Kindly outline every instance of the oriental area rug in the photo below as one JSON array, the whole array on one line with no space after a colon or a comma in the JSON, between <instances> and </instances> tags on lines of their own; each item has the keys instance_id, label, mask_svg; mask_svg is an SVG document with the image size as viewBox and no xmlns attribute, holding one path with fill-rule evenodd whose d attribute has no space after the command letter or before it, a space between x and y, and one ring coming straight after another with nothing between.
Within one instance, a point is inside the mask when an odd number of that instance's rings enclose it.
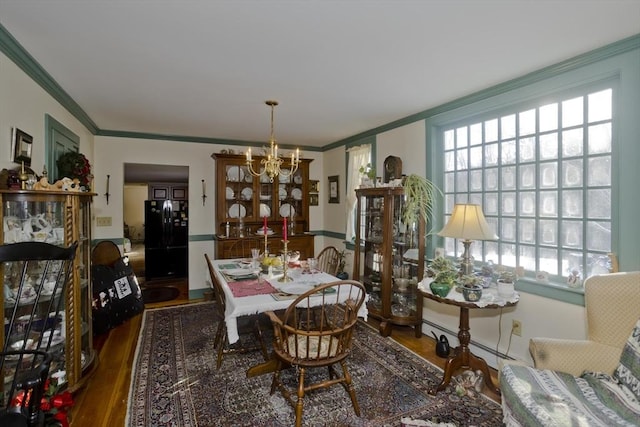
<instances>
[{"instance_id":1,"label":"oriental area rug","mask_svg":"<svg viewBox=\"0 0 640 427\"><path fill-rule=\"evenodd\" d=\"M295 418L293 409L278 391L270 396L271 374L246 379L246 369L263 361L260 352L225 355L220 369L216 371L215 354L213 344L216 327L213 302L200 303L145 311L134 362L128 405L126 427L164 426L189 427L227 426L292 426ZM361 417L356 416L346 390L339 385L310 392L304 397L303 426L401 426L401 418L448 423L458 426L502 426L502 411L498 404L481 395L459 397L451 386L432 397L427 390L441 381L443 371L392 340L384 337L364 322L358 322L351 354L347 362L361 409ZM295 368L283 372L283 377L295 382ZM310 375L326 376L327 369L311 370Z\"/></svg>"}]
</instances>

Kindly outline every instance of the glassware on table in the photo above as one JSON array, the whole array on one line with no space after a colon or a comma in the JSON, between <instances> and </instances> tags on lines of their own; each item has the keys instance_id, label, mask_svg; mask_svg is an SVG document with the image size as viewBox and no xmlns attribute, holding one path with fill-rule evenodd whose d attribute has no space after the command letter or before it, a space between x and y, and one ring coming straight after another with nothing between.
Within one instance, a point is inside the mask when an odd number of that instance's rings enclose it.
<instances>
[{"instance_id":1,"label":"glassware on table","mask_svg":"<svg viewBox=\"0 0 640 427\"><path fill-rule=\"evenodd\" d=\"M256 248L251 248L252 262L252 267L254 268L258 268L259 266L260 249Z\"/></svg>"},{"instance_id":2,"label":"glassware on table","mask_svg":"<svg viewBox=\"0 0 640 427\"><path fill-rule=\"evenodd\" d=\"M317 268L318 263L316 258L308 258L307 261L308 266L310 271L314 272Z\"/></svg>"}]
</instances>

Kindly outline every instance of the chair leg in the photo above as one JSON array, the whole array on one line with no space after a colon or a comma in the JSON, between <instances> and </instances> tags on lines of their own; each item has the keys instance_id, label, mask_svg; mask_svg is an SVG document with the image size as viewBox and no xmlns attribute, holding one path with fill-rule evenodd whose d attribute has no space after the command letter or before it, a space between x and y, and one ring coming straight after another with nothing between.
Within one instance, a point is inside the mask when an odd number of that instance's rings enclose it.
<instances>
[{"instance_id":1,"label":"chair leg","mask_svg":"<svg viewBox=\"0 0 640 427\"><path fill-rule=\"evenodd\" d=\"M218 348L218 345L221 345L221 339L223 336L223 329L225 328L224 319L219 321L219 322L214 341L214 349Z\"/></svg>"},{"instance_id":2,"label":"chair leg","mask_svg":"<svg viewBox=\"0 0 640 427\"><path fill-rule=\"evenodd\" d=\"M216 369L219 369L221 365L224 351L224 347L226 346L228 342L226 334L227 334L226 326L223 321L221 324L222 325L222 329L220 329L221 334L217 351L217 360Z\"/></svg>"},{"instance_id":3,"label":"chair leg","mask_svg":"<svg viewBox=\"0 0 640 427\"><path fill-rule=\"evenodd\" d=\"M301 427L302 423L303 404L303 400L305 392L304 382L305 376L305 368L299 367L299 381L297 393L297 400L295 408L295 414L296 418L295 425L297 427Z\"/></svg>"},{"instance_id":4,"label":"chair leg","mask_svg":"<svg viewBox=\"0 0 640 427\"><path fill-rule=\"evenodd\" d=\"M340 362L343 370L344 379L346 387L351 399L354 410L357 416L360 417L360 410L358 402L356 396L354 386L353 388L351 377L346 366L346 362L343 360Z\"/></svg>"},{"instance_id":5,"label":"chair leg","mask_svg":"<svg viewBox=\"0 0 640 427\"><path fill-rule=\"evenodd\" d=\"M259 324L259 320L257 319L256 318L254 332L256 340L258 341L264 360L267 361L269 360L269 355L265 344L264 341L261 329Z\"/></svg>"},{"instance_id":6,"label":"chair leg","mask_svg":"<svg viewBox=\"0 0 640 427\"><path fill-rule=\"evenodd\" d=\"M276 368L273 375L272 383L270 393L272 395L274 394L276 387L278 387L280 380L280 375L282 367L282 363L278 358Z\"/></svg>"}]
</instances>

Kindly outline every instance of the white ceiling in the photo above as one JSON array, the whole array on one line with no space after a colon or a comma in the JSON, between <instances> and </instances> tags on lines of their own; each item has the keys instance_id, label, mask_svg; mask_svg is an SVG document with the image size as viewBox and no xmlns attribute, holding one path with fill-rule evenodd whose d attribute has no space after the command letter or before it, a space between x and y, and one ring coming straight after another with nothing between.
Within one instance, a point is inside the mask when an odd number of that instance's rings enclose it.
<instances>
[{"instance_id":1,"label":"white ceiling","mask_svg":"<svg viewBox=\"0 0 640 427\"><path fill-rule=\"evenodd\" d=\"M266 142L269 132L269 109L263 101L276 98L280 103L275 112L275 135L281 145L323 146L425 110L635 34L640 33L640 0L454 0L394 1L156 0L0 0L0 22L97 124L98 129Z\"/></svg>"}]
</instances>

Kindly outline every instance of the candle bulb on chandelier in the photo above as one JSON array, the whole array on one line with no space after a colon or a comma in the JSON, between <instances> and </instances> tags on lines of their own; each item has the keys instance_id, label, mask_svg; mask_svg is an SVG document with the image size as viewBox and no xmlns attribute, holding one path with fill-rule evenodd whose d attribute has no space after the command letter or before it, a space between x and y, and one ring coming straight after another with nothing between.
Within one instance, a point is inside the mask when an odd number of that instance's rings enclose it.
<instances>
[{"instance_id":1,"label":"candle bulb on chandelier","mask_svg":"<svg viewBox=\"0 0 640 427\"><path fill-rule=\"evenodd\" d=\"M267 228L268 230L267 223L267 216L264 216L263 229L263 233L266 237L267 233Z\"/></svg>"}]
</instances>

